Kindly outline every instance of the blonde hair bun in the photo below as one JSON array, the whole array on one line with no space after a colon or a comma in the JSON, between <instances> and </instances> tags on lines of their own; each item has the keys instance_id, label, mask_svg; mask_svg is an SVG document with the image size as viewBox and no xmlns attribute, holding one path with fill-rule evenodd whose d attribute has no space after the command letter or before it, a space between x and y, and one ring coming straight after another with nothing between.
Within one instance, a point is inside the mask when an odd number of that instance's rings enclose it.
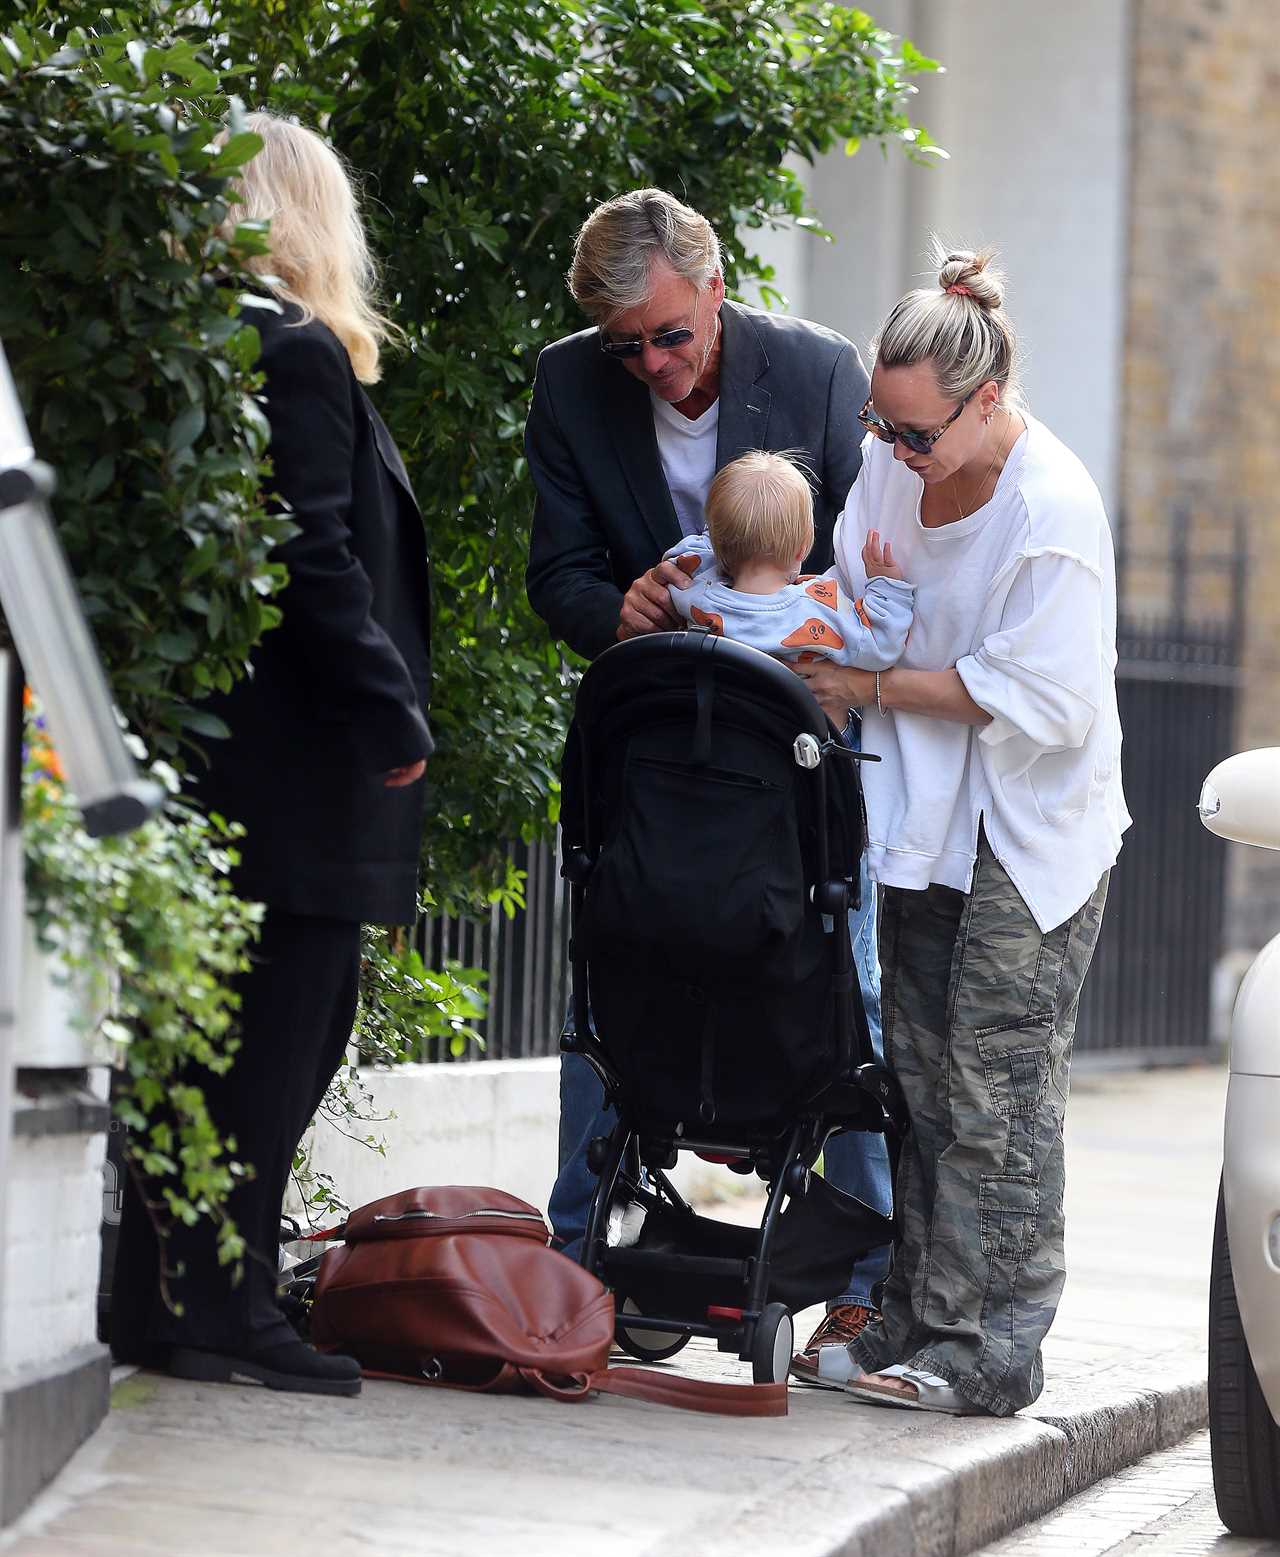
<instances>
[{"instance_id":1,"label":"blonde hair bun","mask_svg":"<svg viewBox=\"0 0 1280 1557\"><path fill-rule=\"evenodd\" d=\"M958 403L988 379L999 385L1002 406L1021 406L1018 346L1014 329L1004 309L1004 278L991 248L976 251L949 247L934 237L930 250L938 285L912 289L896 303L872 344L878 365L890 368L930 362L942 396Z\"/></svg>"},{"instance_id":2,"label":"blonde hair bun","mask_svg":"<svg viewBox=\"0 0 1280 1557\"><path fill-rule=\"evenodd\" d=\"M940 244L935 247L934 260L938 267L938 284L944 293L972 300L988 311L1001 309L1004 299L1004 275L994 261L996 252L990 248L974 252L966 250L945 250Z\"/></svg>"}]
</instances>

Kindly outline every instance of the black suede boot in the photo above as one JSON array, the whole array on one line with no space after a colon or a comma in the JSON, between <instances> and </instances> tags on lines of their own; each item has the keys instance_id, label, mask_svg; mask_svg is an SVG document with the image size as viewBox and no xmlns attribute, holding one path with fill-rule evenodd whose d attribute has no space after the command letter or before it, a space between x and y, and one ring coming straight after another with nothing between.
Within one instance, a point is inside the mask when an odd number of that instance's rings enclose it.
<instances>
[{"instance_id":1,"label":"black suede boot","mask_svg":"<svg viewBox=\"0 0 1280 1557\"><path fill-rule=\"evenodd\" d=\"M112 1362L116 1365L131 1365L156 1371L164 1371L168 1368L171 1351L170 1344L143 1340L116 1343L113 1339L110 1347Z\"/></svg>"},{"instance_id":2,"label":"black suede boot","mask_svg":"<svg viewBox=\"0 0 1280 1557\"><path fill-rule=\"evenodd\" d=\"M351 1357L321 1353L300 1340L285 1340L233 1354L175 1345L169 1358L168 1371L175 1377L208 1382L258 1383L279 1391L356 1397L361 1391L361 1366Z\"/></svg>"}]
</instances>

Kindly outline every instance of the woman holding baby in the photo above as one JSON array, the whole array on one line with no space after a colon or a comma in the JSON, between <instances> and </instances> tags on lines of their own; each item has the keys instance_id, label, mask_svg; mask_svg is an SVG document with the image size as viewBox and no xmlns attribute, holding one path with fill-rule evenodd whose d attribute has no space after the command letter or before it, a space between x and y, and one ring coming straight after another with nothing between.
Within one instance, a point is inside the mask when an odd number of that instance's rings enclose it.
<instances>
[{"instance_id":1,"label":"woman holding baby","mask_svg":"<svg viewBox=\"0 0 1280 1557\"><path fill-rule=\"evenodd\" d=\"M878 673L822 662L797 667L833 720L862 709L864 748L882 760L865 766L871 876L880 884L884 1043L912 1115L896 1189L902 1231L878 1317L851 1343L821 1349L818 1380L878 1403L954 1413L1010 1414L1037 1398L1043 1384L1040 1350L1063 1288L1063 1119L1078 997L1100 929L1109 873L1129 821L1120 784L1120 730L1115 697L1115 581L1111 534L1098 490L1079 461L1019 400L1016 343L989 255L940 252L937 285L909 292L891 312L876 343L861 470L836 531L836 565L850 594L865 589L864 547L882 547L915 590L915 615L901 659Z\"/></svg>"}]
</instances>

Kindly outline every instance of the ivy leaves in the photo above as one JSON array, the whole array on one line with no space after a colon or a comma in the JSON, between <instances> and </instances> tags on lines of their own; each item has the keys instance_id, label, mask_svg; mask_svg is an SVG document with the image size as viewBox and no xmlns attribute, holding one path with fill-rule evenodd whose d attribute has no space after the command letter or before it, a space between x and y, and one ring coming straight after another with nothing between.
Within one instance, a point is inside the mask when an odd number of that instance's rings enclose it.
<instances>
[{"instance_id":1,"label":"ivy leaves","mask_svg":"<svg viewBox=\"0 0 1280 1557\"><path fill-rule=\"evenodd\" d=\"M67 969L109 970L112 992L109 1012L100 1023L99 1036L122 1070L114 1110L129 1128L128 1159L150 1182L153 1211L162 1226L174 1218L190 1223L207 1214L217 1222L220 1258L232 1262L243 1254L243 1241L225 1214L227 1198L247 1169L236 1160L235 1142L221 1140L209 1116L195 1067L222 1074L234 1061L237 1000L231 981L246 970L264 910L236 898L229 882L240 828L205 817L176 802L135 833L99 840L88 838L48 751L41 745L40 716L33 708L28 719L23 815L28 913L43 951L58 955ZM178 782L172 770L160 764L154 773L172 792Z\"/></svg>"}]
</instances>

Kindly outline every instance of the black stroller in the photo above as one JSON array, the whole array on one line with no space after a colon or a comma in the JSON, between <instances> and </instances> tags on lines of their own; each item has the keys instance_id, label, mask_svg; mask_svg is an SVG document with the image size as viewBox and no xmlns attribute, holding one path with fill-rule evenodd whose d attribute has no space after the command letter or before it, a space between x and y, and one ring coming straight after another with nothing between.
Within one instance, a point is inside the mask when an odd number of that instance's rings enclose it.
<instances>
[{"instance_id":1,"label":"black stroller","mask_svg":"<svg viewBox=\"0 0 1280 1557\"><path fill-rule=\"evenodd\" d=\"M588 1165L598 1176L581 1262L616 1292L619 1344L644 1361L671 1356L697 1335L751 1363L758 1383L785 1379L793 1345L791 1311L840 1294L856 1258L892 1237L892 1222L810 1172L830 1135L848 1128L886 1133L894 1162L906 1115L895 1080L874 1058L847 931L865 830L858 766L801 680L777 661L733 641L694 631L644 636L609 649L584 675L566 750L562 807L563 873L571 885L573 1028L562 1043L592 1063L619 1115L615 1131L590 1143ZM684 1150L765 1179L768 1205L758 1230L696 1215L666 1177Z\"/></svg>"}]
</instances>

